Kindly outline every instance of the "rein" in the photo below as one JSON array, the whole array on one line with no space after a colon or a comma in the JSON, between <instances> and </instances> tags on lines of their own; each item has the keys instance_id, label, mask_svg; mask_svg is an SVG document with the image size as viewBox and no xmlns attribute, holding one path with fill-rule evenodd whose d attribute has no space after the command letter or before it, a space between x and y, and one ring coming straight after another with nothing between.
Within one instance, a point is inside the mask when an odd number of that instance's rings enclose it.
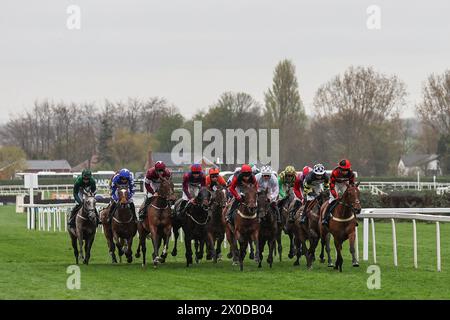
<instances>
[{"instance_id":1,"label":"rein","mask_svg":"<svg viewBox=\"0 0 450 320\"><path fill-rule=\"evenodd\" d=\"M207 216L205 221L204 222L200 222L195 219L191 214L187 213L185 214L189 217L190 217L192 221L198 225L205 225L207 224L209 220L209 216Z\"/></svg>"}]
</instances>

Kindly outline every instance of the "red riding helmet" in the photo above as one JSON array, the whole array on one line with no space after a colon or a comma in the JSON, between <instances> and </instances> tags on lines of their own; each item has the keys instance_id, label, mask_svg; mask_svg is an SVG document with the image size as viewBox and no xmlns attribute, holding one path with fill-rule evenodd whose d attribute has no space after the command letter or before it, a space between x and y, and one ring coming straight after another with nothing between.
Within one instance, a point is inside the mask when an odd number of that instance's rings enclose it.
<instances>
[{"instance_id":1,"label":"red riding helmet","mask_svg":"<svg viewBox=\"0 0 450 320\"><path fill-rule=\"evenodd\" d=\"M157 161L155 164L155 169L158 170L165 170L166 168L166 167L165 163L161 161Z\"/></svg>"},{"instance_id":2,"label":"red riding helmet","mask_svg":"<svg viewBox=\"0 0 450 320\"><path fill-rule=\"evenodd\" d=\"M349 160L345 159L344 159L339 162L339 167L342 169L347 170L351 169L351 164Z\"/></svg>"},{"instance_id":3,"label":"red riding helmet","mask_svg":"<svg viewBox=\"0 0 450 320\"><path fill-rule=\"evenodd\" d=\"M304 166L306 167L303 167L302 172L304 177L305 176L309 174L309 173L312 169L312 168L308 166Z\"/></svg>"},{"instance_id":4,"label":"red riding helmet","mask_svg":"<svg viewBox=\"0 0 450 320\"><path fill-rule=\"evenodd\" d=\"M209 174L212 175L216 174L217 175L218 175L220 171L219 170L218 168L210 168L209 170Z\"/></svg>"},{"instance_id":5,"label":"red riding helmet","mask_svg":"<svg viewBox=\"0 0 450 320\"><path fill-rule=\"evenodd\" d=\"M193 164L191 167L191 172L195 173L199 173L202 172L202 168L200 164Z\"/></svg>"},{"instance_id":6,"label":"red riding helmet","mask_svg":"<svg viewBox=\"0 0 450 320\"><path fill-rule=\"evenodd\" d=\"M252 173L252 169L249 165L245 164L243 165L242 165L241 169L241 173Z\"/></svg>"}]
</instances>

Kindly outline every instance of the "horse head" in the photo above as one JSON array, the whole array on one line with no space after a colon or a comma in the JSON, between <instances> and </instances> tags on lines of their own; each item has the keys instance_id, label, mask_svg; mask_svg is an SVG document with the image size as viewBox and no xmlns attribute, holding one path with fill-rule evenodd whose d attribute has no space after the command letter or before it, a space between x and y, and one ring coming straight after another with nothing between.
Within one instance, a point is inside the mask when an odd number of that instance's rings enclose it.
<instances>
[{"instance_id":1,"label":"horse head","mask_svg":"<svg viewBox=\"0 0 450 320\"><path fill-rule=\"evenodd\" d=\"M211 193L206 187L202 187L197 195L195 199L196 204L201 207L202 207L203 210L208 210L210 205L211 199Z\"/></svg>"},{"instance_id":2,"label":"horse head","mask_svg":"<svg viewBox=\"0 0 450 320\"><path fill-rule=\"evenodd\" d=\"M176 198L175 192L174 189L174 185L172 181L168 179L164 178L161 178L161 182L160 186L158 190L158 195L163 198L169 201L170 202L175 202Z\"/></svg>"},{"instance_id":3,"label":"horse head","mask_svg":"<svg viewBox=\"0 0 450 320\"><path fill-rule=\"evenodd\" d=\"M125 206L128 202L128 198L129 192L128 194L128 189L124 188L120 188L118 192L119 198L119 203L121 206Z\"/></svg>"},{"instance_id":4,"label":"horse head","mask_svg":"<svg viewBox=\"0 0 450 320\"><path fill-rule=\"evenodd\" d=\"M263 190L257 193L257 206L258 216L261 218L265 218L267 215L269 211L270 201L268 197L268 190L266 189Z\"/></svg>"},{"instance_id":5,"label":"horse head","mask_svg":"<svg viewBox=\"0 0 450 320\"><path fill-rule=\"evenodd\" d=\"M349 205L353 211L355 211L358 215L361 211L362 207L361 208L360 197L360 192L358 187L360 182L359 182L355 185L349 185L343 195L343 199L345 203Z\"/></svg>"},{"instance_id":6,"label":"horse head","mask_svg":"<svg viewBox=\"0 0 450 320\"><path fill-rule=\"evenodd\" d=\"M254 213L257 209L257 190L255 185L251 184L247 185L245 185L242 189L244 195L243 198L243 204L248 208L251 213Z\"/></svg>"},{"instance_id":7,"label":"horse head","mask_svg":"<svg viewBox=\"0 0 450 320\"><path fill-rule=\"evenodd\" d=\"M211 208L213 211L219 209L223 209L226 205L226 189L220 186L214 186L213 189L211 199Z\"/></svg>"},{"instance_id":8,"label":"horse head","mask_svg":"<svg viewBox=\"0 0 450 320\"><path fill-rule=\"evenodd\" d=\"M89 192L83 190L83 213L87 215L90 220L95 220L96 202L95 193Z\"/></svg>"}]
</instances>

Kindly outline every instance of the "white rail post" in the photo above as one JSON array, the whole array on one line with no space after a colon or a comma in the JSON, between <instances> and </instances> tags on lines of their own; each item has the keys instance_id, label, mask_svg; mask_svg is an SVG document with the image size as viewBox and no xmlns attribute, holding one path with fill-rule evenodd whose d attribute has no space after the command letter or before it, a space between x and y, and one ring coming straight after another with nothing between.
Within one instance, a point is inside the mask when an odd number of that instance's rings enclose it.
<instances>
[{"instance_id":1,"label":"white rail post","mask_svg":"<svg viewBox=\"0 0 450 320\"><path fill-rule=\"evenodd\" d=\"M439 221L436 221L436 237L437 261L437 271L440 272L441 270L441 256L440 239L440 228Z\"/></svg>"},{"instance_id":2,"label":"white rail post","mask_svg":"<svg viewBox=\"0 0 450 320\"><path fill-rule=\"evenodd\" d=\"M67 231L67 212L64 212L64 229L66 233Z\"/></svg>"},{"instance_id":3,"label":"white rail post","mask_svg":"<svg viewBox=\"0 0 450 320\"><path fill-rule=\"evenodd\" d=\"M29 208L25 208L27 209L27 229L31 229L31 216Z\"/></svg>"},{"instance_id":4,"label":"white rail post","mask_svg":"<svg viewBox=\"0 0 450 320\"><path fill-rule=\"evenodd\" d=\"M223 246L226 250L227 246L227 240L226 233L224 236Z\"/></svg>"},{"instance_id":5,"label":"white rail post","mask_svg":"<svg viewBox=\"0 0 450 320\"><path fill-rule=\"evenodd\" d=\"M394 264L397 268L398 265L397 252L397 245L396 232L395 221L392 217L391 221L392 223L392 229L393 247Z\"/></svg>"},{"instance_id":6,"label":"white rail post","mask_svg":"<svg viewBox=\"0 0 450 320\"><path fill-rule=\"evenodd\" d=\"M180 228L179 236L180 238L180 242L184 242L184 237L182 228Z\"/></svg>"},{"instance_id":7,"label":"white rail post","mask_svg":"<svg viewBox=\"0 0 450 320\"><path fill-rule=\"evenodd\" d=\"M363 221L363 259L364 261L368 261L368 257L369 253L368 254L369 240L369 220L368 218L364 218Z\"/></svg>"},{"instance_id":8,"label":"white rail post","mask_svg":"<svg viewBox=\"0 0 450 320\"><path fill-rule=\"evenodd\" d=\"M414 266L417 270L418 266L417 251L417 235L416 224L416 220L414 219L412 220L413 224L413 250L414 262Z\"/></svg>"},{"instance_id":9,"label":"white rail post","mask_svg":"<svg viewBox=\"0 0 450 320\"><path fill-rule=\"evenodd\" d=\"M56 232L56 212L55 208L52 208L53 224L53 232Z\"/></svg>"},{"instance_id":10,"label":"white rail post","mask_svg":"<svg viewBox=\"0 0 450 320\"><path fill-rule=\"evenodd\" d=\"M375 265L377 263L376 256L376 244L375 231L375 227L374 220L372 217L371 219L372 233L373 249L373 261Z\"/></svg>"},{"instance_id":11,"label":"white rail post","mask_svg":"<svg viewBox=\"0 0 450 320\"><path fill-rule=\"evenodd\" d=\"M355 246L356 260L359 261L359 245L358 241L359 243L358 234L358 227L355 227Z\"/></svg>"}]
</instances>

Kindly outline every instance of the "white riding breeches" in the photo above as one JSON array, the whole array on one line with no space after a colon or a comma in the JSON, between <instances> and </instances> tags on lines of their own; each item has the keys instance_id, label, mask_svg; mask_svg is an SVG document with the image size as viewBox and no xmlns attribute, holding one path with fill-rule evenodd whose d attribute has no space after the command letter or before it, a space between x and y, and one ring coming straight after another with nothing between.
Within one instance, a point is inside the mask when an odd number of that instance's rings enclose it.
<instances>
[{"instance_id":1,"label":"white riding breeches","mask_svg":"<svg viewBox=\"0 0 450 320\"><path fill-rule=\"evenodd\" d=\"M192 198L195 198L198 194L200 190L200 186L194 186L190 185L188 188L189 190L189 192ZM190 201L187 195L183 191L182 198L184 200Z\"/></svg>"},{"instance_id":2,"label":"white riding breeches","mask_svg":"<svg viewBox=\"0 0 450 320\"><path fill-rule=\"evenodd\" d=\"M345 183L336 183L335 186L335 190L338 195L342 194L346 191L347 187L347 184ZM329 203L333 202L333 201L337 199L333 196L330 191L330 194Z\"/></svg>"}]
</instances>

